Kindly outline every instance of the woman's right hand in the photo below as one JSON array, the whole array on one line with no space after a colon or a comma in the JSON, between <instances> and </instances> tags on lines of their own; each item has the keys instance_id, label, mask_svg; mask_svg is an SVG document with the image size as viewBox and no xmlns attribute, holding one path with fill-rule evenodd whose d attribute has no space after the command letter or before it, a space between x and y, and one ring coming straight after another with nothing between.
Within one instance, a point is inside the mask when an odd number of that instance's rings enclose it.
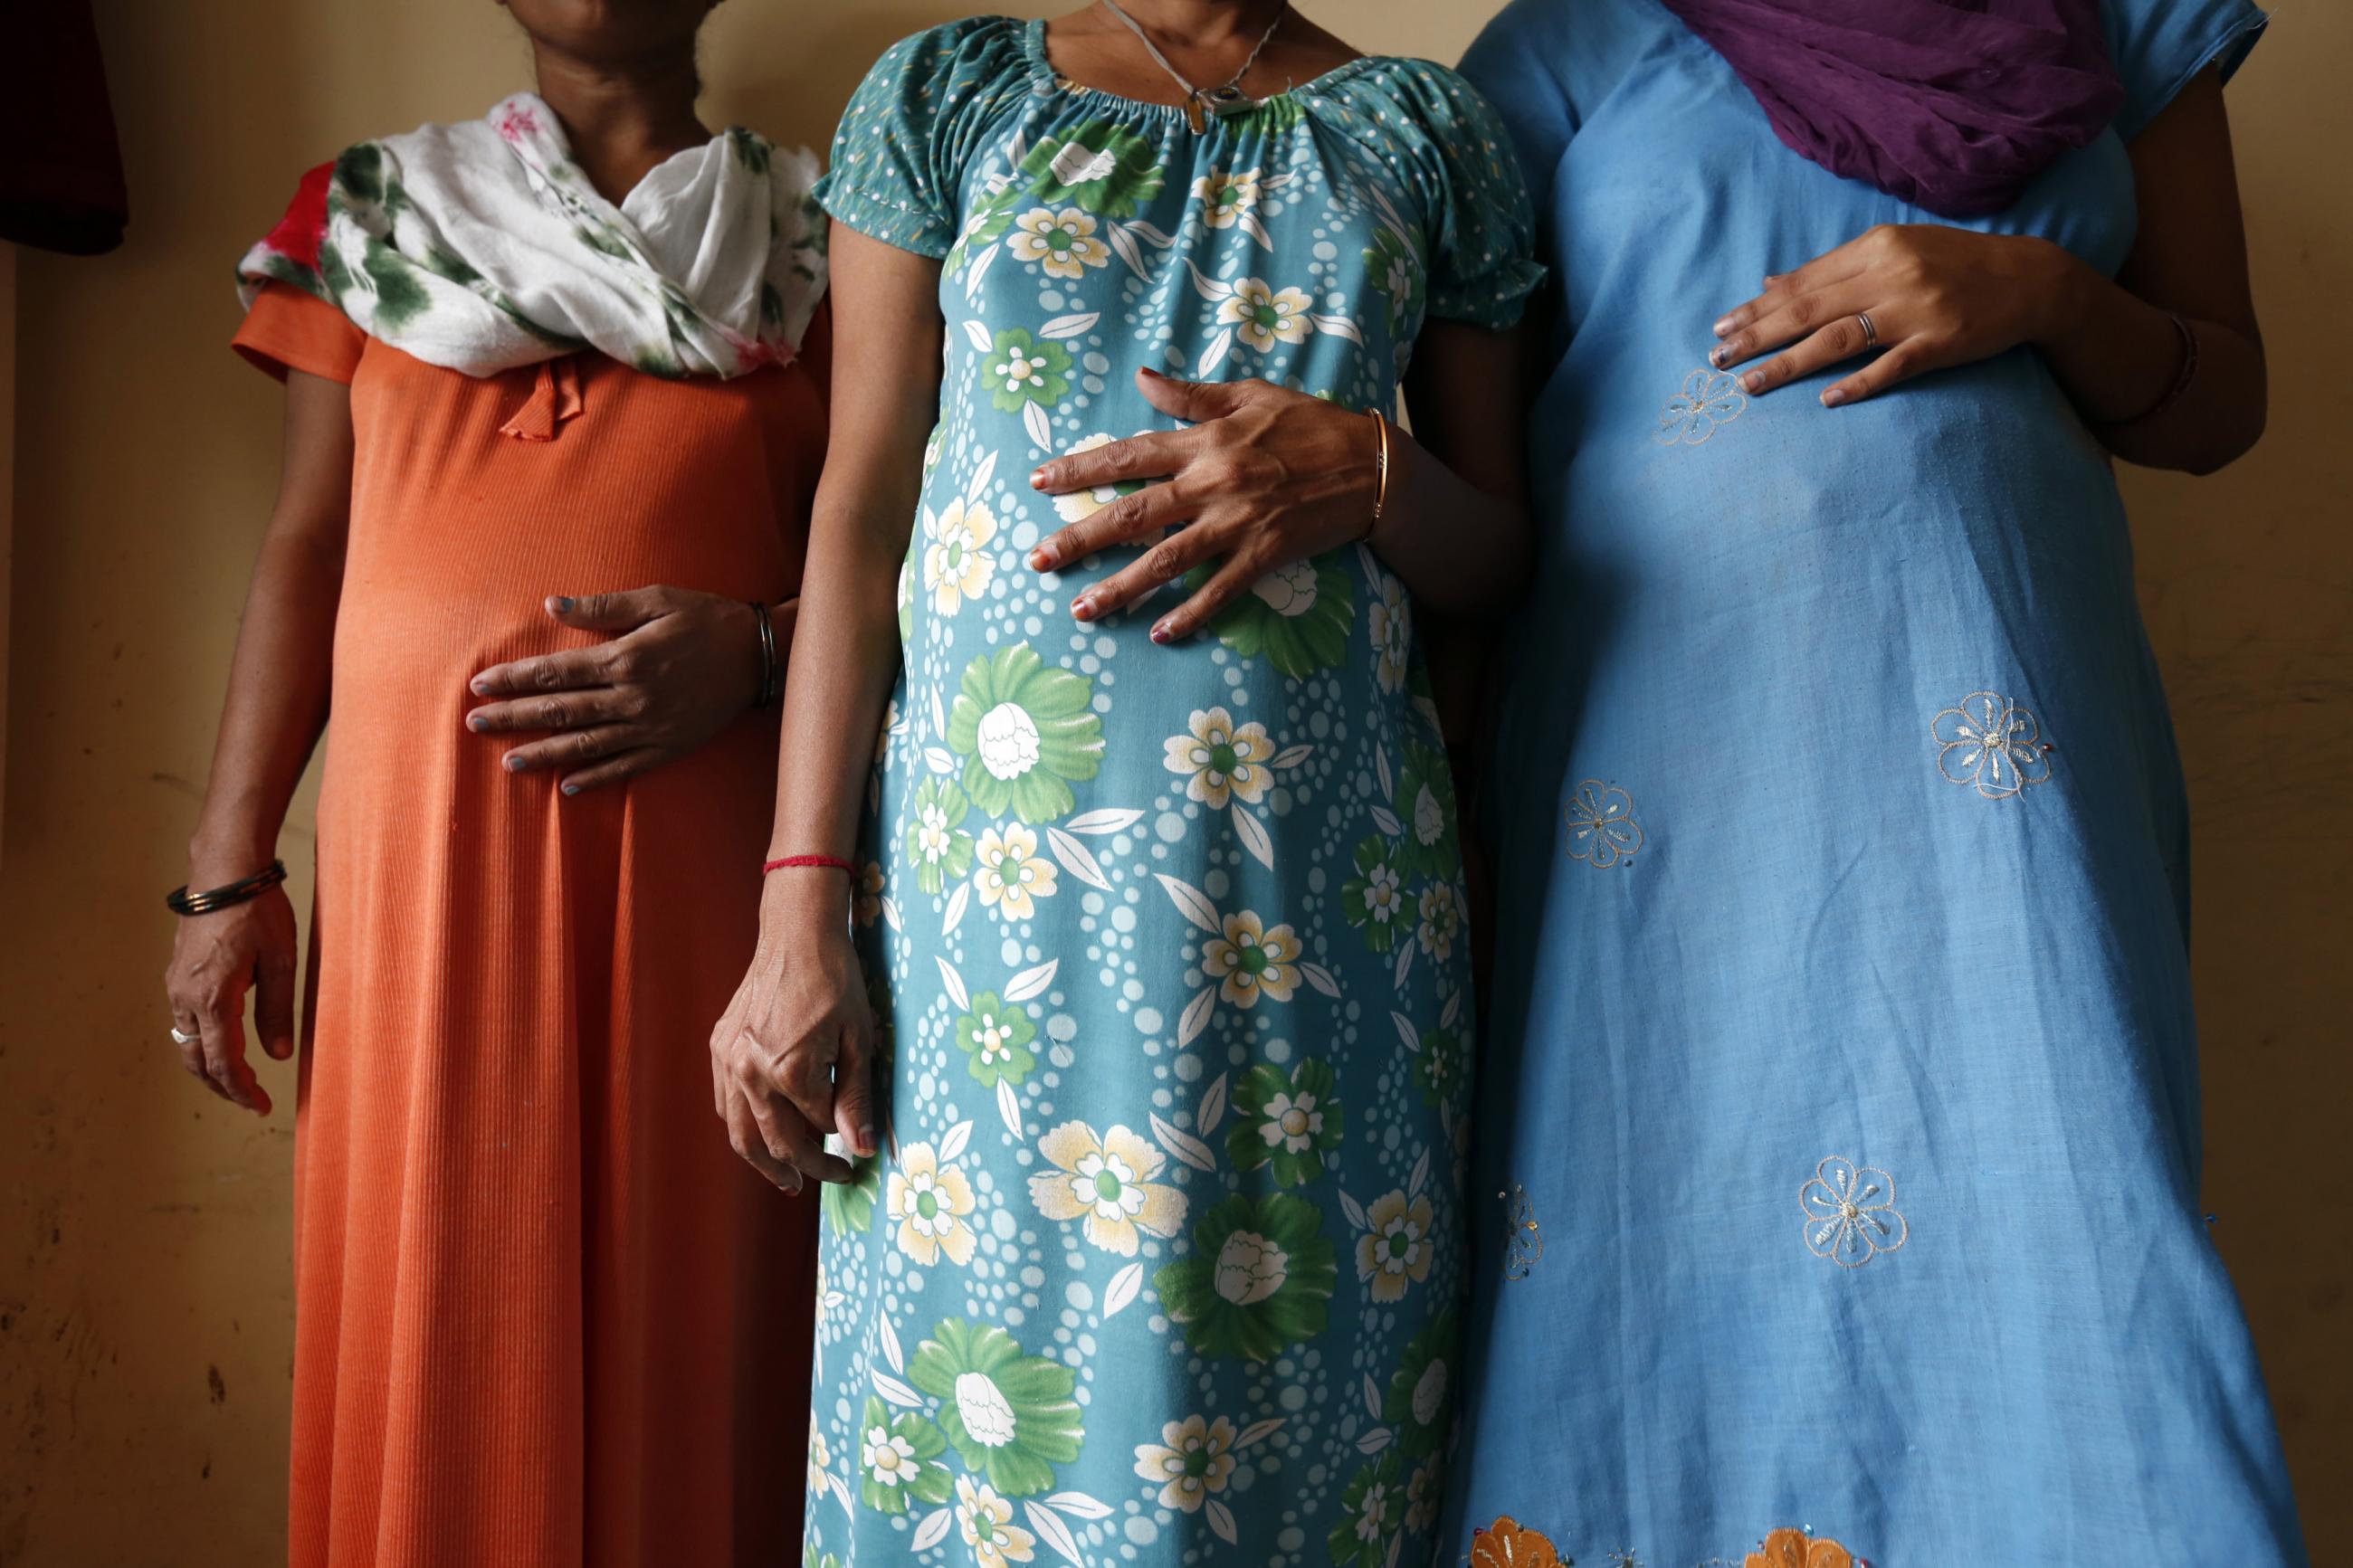
<instances>
[{"instance_id":1,"label":"woman's right hand","mask_svg":"<svg viewBox=\"0 0 2353 1568\"><path fill-rule=\"evenodd\" d=\"M849 931L847 889L827 873L771 878L763 900L760 942L748 972L710 1038L715 1107L736 1152L784 1192L798 1192L806 1175L841 1184L856 1180L850 1162L824 1151L823 1138L831 1131L860 1159L876 1150L874 1076L876 1024Z\"/></svg>"},{"instance_id":2,"label":"woman's right hand","mask_svg":"<svg viewBox=\"0 0 2353 1568\"><path fill-rule=\"evenodd\" d=\"M290 1058L295 1049L297 941L294 910L282 886L276 886L247 902L208 914L181 917L165 982L175 1028L198 1038L179 1047L185 1068L223 1099L259 1115L269 1115L273 1104L245 1058L244 1003L248 988L256 992L255 1026L265 1051L275 1060ZM193 885L206 886L235 879L233 876L196 877Z\"/></svg>"}]
</instances>

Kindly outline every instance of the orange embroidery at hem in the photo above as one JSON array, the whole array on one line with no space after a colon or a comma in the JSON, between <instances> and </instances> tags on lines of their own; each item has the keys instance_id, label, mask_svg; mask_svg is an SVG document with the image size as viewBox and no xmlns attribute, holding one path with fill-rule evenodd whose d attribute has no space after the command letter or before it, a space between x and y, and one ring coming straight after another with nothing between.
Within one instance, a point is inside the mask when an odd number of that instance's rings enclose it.
<instances>
[{"instance_id":1,"label":"orange embroidery at hem","mask_svg":"<svg viewBox=\"0 0 2353 1568\"><path fill-rule=\"evenodd\" d=\"M1845 1547L1832 1540L1810 1538L1806 1532L1793 1528L1772 1531L1765 1539L1761 1550L1747 1553L1744 1568L1855 1568L1854 1559Z\"/></svg>"},{"instance_id":2,"label":"orange embroidery at hem","mask_svg":"<svg viewBox=\"0 0 2353 1568\"><path fill-rule=\"evenodd\" d=\"M1521 1525L1508 1516L1502 1516L1486 1529L1474 1531L1470 1561L1472 1568L1571 1568L1570 1560L1562 1557L1550 1541L1540 1532Z\"/></svg>"}]
</instances>

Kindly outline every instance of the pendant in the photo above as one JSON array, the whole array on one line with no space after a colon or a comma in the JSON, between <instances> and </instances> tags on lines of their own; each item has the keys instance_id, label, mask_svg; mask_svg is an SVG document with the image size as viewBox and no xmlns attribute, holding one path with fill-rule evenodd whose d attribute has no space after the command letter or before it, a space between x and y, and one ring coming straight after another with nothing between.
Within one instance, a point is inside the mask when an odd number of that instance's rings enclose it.
<instances>
[{"instance_id":1,"label":"pendant","mask_svg":"<svg viewBox=\"0 0 2353 1568\"><path fill-rule=\"evenodd\" d=\"M1186 117L1192 132L1198 135L1206 132L1206 120L1199 96L1196 94L1186 100L1184 107Z\"/></svg>"}]
</instances>

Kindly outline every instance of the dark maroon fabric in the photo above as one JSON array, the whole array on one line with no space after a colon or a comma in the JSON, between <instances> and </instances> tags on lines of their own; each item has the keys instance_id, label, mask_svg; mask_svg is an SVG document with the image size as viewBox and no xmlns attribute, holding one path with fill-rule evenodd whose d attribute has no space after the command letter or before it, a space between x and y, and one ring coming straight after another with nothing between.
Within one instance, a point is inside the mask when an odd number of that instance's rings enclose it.
<instances>
[{"instance_id":1,"label":"dark maroon fabric","mask_svg":"<svg viewBox=\"0 0 2353 1568\"><path fill-rule=\"evenodd\" d=\"M0 5L0 239L71 254L99 254L121 245L128 219L125 184L98 38L88 0L39 0Z\"/></svg>"},{"instance_id":2,"label":"dark maroon fabric","mask_svg":"<svg viewBox=\"0 0 2353 1568\"><path fill-rule=\"evenodd\" d=\"M2000 211L2058 154L2087 144L2109 123L2124 95L2104 38L2098 0L1662 0L1665 6L1721 54L1763 108L1777 136L1792 150L1842 176L1855 177L1943 216L1966 217Z\"/></svg>"}]
</instances>

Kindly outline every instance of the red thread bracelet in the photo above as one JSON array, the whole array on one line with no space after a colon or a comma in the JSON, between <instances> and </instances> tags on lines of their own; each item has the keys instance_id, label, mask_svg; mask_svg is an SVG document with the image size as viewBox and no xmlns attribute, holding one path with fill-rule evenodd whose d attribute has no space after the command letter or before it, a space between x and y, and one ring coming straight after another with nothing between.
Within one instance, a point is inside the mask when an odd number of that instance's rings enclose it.
<instances>
[{"instance_id":1,"label":"red thread bracelet","mask_svg":"<svg viewBox=\"0 0 2353 1568\"><path fill-rule=\"evenodd\" d=\"M856 879L860 868L850 860L825 855L797 855L765 861L763 868L764 875L783 868L818 868L838 869Z\"/></svg>"}]
</instances>

